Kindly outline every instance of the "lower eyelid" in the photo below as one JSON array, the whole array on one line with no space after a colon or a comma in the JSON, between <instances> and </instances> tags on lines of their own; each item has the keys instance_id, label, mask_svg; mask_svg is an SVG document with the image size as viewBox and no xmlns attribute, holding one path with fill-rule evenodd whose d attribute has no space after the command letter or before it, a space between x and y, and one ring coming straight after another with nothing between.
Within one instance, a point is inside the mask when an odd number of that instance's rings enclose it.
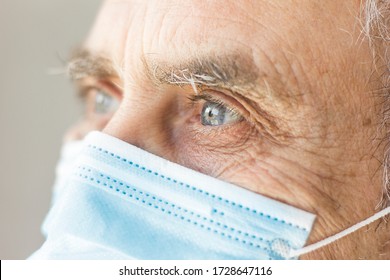
<instances>
[{"instance_id":1,"label":"lower eyelid","mask_svg":"<svg viewBox=\"0 0 390 280\"><path fill-rule=\"evenodd\" d=\"M247 122L246 122L244 118L240 119L240 120L222 125L213 126L209 125L202 125L199 119L199 117L196 121L192 121L188 123L187 124L194 133L209 137L209 138L214 137L225 137L227 134L236 133L239 131L244 129L245 127L247 128L251 125Z\"/></svg>"},{"instance_id":2,"label":"lower eyelid","mask_svg":"<svg viewBox=\"0 0 390 280\"><path fill-rule=\"evenodd\" d=\"M227 148L234 150L238 149L242 149L247 142L248 144L248 139L252 139L254 134L258 131L252 127L248 122L241 121L236 123L227 125L214 127L210 126L205 126L199 125L193 126L186 131L186 137L184 137L186 143L192 143L197 146L203 149L218 152L220 151L225 153Z\"/></svg>"}]
</instances>

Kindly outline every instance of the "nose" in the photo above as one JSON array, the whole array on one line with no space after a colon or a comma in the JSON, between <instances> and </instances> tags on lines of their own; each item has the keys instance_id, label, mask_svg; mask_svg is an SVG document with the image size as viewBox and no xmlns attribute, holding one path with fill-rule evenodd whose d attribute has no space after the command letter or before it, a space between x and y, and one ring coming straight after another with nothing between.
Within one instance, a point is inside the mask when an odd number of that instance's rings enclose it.
<instances>
[{"instance_id":1,"label":"nose","mask_svg":"<svg viewBox=\"0 0 390 280\"><path fill-rule=\"evenodd\" d=\"M103 130L103 132L159 156L172 160L172 157L174 144L172 140L173 130L172 123L175 116L175 96L166 92L164 93L145 93L134 96L124 96L121 104L117 111Z\"/></svg>"}]
</instances>

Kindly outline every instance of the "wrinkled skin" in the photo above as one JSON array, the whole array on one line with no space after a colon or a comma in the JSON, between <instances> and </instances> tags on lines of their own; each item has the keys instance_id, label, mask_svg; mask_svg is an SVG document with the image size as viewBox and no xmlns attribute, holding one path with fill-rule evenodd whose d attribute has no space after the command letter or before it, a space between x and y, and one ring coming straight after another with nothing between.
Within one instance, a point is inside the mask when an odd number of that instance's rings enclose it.
<instances>
[{"instance_id":1,"label":"wrinkled skin","mask_svg":"<svg viewBox=\"0 0 390 280\"><path fill-rule=\"evenodd\" d=\"M86 116L68 132L67 139L80 138L92 129L98 129L162 157L199 171L316 214L317 219L307 244L313 243L338 232L374 214L382 193L380 161L383 157L383 148L375 140L382 135L378 128L381 121L379 97L372 92L380 88L380 73L374 71L372 51L361 35L359 21L360 1L173 1L106 1L89 36L83 46L90 54L104 57L112 72L96 75L89 73L76 81L81 88L97 87L119 103L119 108L109 108L103 112L96 112L96 90L86 90ZM189 83L173 84L155 82L153 77L159 74L159 69L170 65L185 67L187 61L219 56L247 65L235 72L249 74L238 81L218 86L203 85L195 88ZM330 245L305 255L300 259L390 259L389 231L386 223L378 221ZM241 115L226 123L213 126L201 124L202 109L208 101L188 99L195 93L206 93ZM255 87L246 86L247 79L254 83Z\"/></svg>"}]
</instances>

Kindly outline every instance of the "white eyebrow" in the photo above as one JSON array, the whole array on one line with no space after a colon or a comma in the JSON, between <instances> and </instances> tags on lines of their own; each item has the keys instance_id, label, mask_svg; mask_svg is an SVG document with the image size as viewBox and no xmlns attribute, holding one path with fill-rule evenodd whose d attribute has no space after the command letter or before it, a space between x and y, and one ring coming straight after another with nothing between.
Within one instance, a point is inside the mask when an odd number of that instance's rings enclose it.
<instances>
[{"instance_id":1,"label":"white eyebrow","mask_svg":"<svg viewBox=\"0 0 390 280\"><path fill-rule=\"evenodd\" d=\"M237 59L236 54L231 56L189 59L185 62L177 64L173 64L154 60L149 60L144 62L145 67L148 72L150 77L157 83L163 83L177 85L191 85L195 89L197 85L201 85L213 87L221 86L220 87L243 91L255 91L259 86L258 81L259 73L257 68L251 64L243 63L244 60Z\"/></svg>"}]
</instances>

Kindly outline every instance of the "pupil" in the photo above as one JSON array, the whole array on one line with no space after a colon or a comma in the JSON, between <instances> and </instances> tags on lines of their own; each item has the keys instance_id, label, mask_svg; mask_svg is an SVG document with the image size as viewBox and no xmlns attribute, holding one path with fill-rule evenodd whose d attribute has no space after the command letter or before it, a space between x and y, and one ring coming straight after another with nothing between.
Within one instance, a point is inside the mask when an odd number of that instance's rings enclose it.
<instances>
[{"instance_id":1,"label":"pupil","mask_svg":"<svg viewBox=\"0 0 390 280\"><path fill-rule=\"evenodd\" d=\"M214 114L215 116L218 115L218 109L216 108L211 108L209 112L209 117L213 117Z\"/></svg>"}]
</instances>

